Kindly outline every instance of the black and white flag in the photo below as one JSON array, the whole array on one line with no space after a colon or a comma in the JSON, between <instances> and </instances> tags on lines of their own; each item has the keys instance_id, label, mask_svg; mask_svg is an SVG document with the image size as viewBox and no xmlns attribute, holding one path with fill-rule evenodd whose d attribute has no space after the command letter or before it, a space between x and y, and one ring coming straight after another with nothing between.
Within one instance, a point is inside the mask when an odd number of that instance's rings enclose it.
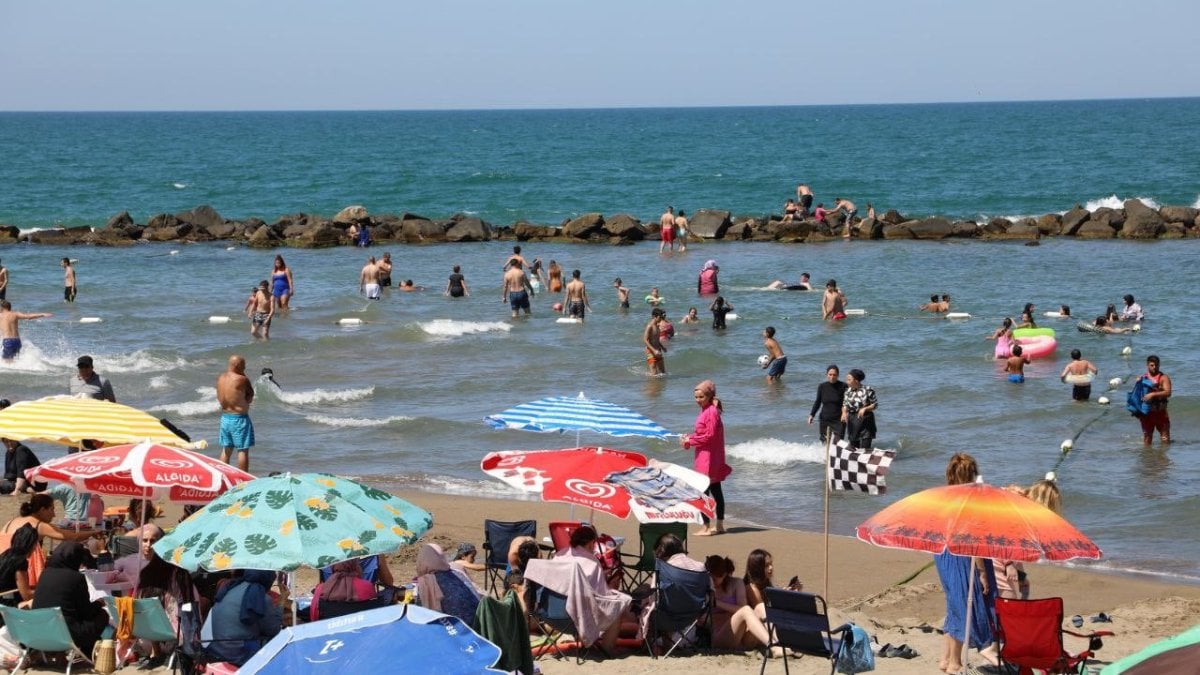
<instances>
[{"instance_id":1,"label":"black and white flag","mask_svg":"<svg viewBox=\"0 0 1200 675\"><path fill-rule=\"evenodd\" d=\"M895 450L857 450L839 443L832 448L829 461L828 474L830 490L860 490L872 495L885 494L887 489L885 478L889 470L890 464L895 457Z\"/></svg>"}]
</instances>

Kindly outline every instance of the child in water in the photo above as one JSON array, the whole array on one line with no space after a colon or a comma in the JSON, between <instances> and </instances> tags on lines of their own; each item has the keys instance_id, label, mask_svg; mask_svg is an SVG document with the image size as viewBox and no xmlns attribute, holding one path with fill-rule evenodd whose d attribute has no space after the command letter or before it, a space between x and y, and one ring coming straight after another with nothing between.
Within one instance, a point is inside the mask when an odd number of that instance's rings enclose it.
<instances>
[{"instance_id":1,"label":"child in water","mask_svg":"<svg viewBox=\"0 0 1200 675\"><path fill-rule=\"evenodd\" d=\"M1005 371L1008 375L1008 381L1014 383L1023 383L1025 380L1023 369L1024 365L1031 362L1029 358L1023 355L1023 348L1019 345L1014 345L1011 351L1011 355L1006 361Z\"/></svg>"},{"instance_id":2,"label":"child in water","mask_svg":"<svg viewBox=\"0 0 1200 675\"><path fill-rule=\"evenodd\" d=\"M718 296L714 301L710 307L713 317L713 329L726 329L726 315L733 310L733 306L725 302L723 296Z\"/></svg>"}]
</instances>

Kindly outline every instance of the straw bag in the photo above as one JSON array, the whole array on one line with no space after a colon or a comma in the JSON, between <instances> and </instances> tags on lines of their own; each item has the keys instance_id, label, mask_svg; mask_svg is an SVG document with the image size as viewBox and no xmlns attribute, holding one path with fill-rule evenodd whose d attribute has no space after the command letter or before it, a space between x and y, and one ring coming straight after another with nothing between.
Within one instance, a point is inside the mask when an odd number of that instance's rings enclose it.
<instances>
[{"instance_id":1,"label":"straw bag","mask_svg":"<svg viewBox=\"0 0 1200 675\"><path fill-rule=\"evenodd\" d=\"M94 670L102 675L109 675L116 670L116 647L114 641L110 639L105 639L97 642L94 647L92 657Z\"/></svg>"}]
</instances>

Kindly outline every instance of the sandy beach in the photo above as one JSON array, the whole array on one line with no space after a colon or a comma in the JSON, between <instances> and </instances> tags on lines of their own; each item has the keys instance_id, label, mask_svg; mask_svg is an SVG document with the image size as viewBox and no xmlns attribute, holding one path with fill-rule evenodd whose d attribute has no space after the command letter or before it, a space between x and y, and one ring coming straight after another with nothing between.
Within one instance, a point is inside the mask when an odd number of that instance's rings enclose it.
<instances>
[{"instance_id":1,"label":"sandy beach","mask_svg":"<svg viewBox=\"0 0 1200 675\"><path fill-rule=\"evenodd\" d=\"M913 659L876 659L878 672L907 673L935 673L942 637L933 629L941 626L945 602L929 555L877 548L848 537L831 537L828 597L834 624L850 620L864 627L880 644L909 645L920 655ZM1106 639L1096 664L1108 663L1191 627L1200 616L1200 587L1167 583L1152 579L1106 574L1055 565L1030 565L1028 569L1035 597L1063 596L1066 616L1108 613L1113 619L1111 624L1084 624L1084 628L1112 630L1118 635ZM824 595L822 538L821 534L755 526L730 520L728 534L709 538L689 537L689 555L700 560L713 553L732 557L741 575L748 551L762 547L774 555L777 580L799 575L807 591ZM433 513L435 525L423 539L451 550L461 541L482 544L482 519L514 520L537 518L540 536L547 534L546 523L569 519L570 506L520 500L501 500L406 492L399 495ZM544 673L658 673L667 675L702 672L757 673L761 658L757 652L696 655L653 660L641 652L630 652L609 660L575 664L574 660L546 657L538 662ZM637 523L598 515L596 523L601 531L626 538L636 551ZM416 546L400 550L390 561L396 580L408 580L414 577ZM804 656L790 665L800 673L828 673L828 662ZM19 500L6 496L0 500L0 515L5 521L15 515ZM299 591L309 590L316 582L314 571L305 570L297 574ZM179 518L179 508L169 506L160 524L167 526ZM782 668L782 663L768 664L768 673ZM1078 640L1068 643L1068 649L1084 647ZM577 508L577 519L587 519L587 512ZM34 668L32 672L54 672L52 668ZM146 672L129 667L117 672ZM170 672L165 667L151 672Z\"/></svg>"}]
</instances>

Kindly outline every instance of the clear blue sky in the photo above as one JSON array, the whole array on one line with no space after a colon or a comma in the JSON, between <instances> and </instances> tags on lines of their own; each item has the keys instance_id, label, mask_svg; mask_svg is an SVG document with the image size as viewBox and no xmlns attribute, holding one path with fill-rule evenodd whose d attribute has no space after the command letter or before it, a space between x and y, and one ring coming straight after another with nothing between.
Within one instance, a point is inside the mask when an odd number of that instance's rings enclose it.
<instances>
[{"instance_id":1,"label":"clear blue sky","mask_svg":"<svg viewBox=\"0 0 1200 675\"><path fill-rule=\"evenodd\" d=\"M401 109L817 104L1200 96L1200 3L1196 0L1016 0L845 0L831 3L794 0L506 0L208 0L193 3L168 0L0 0L0 110L178 110Z\"/></svg>"}]
</instances>

